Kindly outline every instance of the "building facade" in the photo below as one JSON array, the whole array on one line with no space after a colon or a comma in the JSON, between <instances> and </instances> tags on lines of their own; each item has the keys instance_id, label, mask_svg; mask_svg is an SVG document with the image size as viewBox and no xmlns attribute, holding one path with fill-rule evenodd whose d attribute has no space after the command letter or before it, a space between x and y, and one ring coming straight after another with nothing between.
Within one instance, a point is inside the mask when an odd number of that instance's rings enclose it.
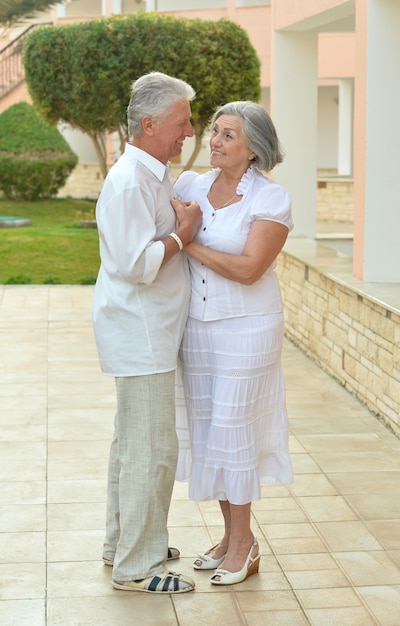
<instances>
[{"instance_id":1,"label":"building facade","mask_svg":"<svg viewBox=\"0 0 400 626\"><path fill-rule=\"evenodd\" d=\"M393 0L220 0L70 0L56 6L50 14L37 16L36 22L51 22L58 25L79 20L98 19L115 14L127 14L138 10L153 11L185 17L214 19L227 18L241 25L248 33L261 61L262 103L270 110L286 153L285 161L274 171L274 178L289 190L293 200L295 226L278 260L287 318L286 331L289 337L355 394L400 435L400 247L398 243L400 228L400 176L400 125L398 121L400 106L400 82L395 64L400 55L400 1ZM351 257L318 243L317 208L319 194L328 193L332 181L343 186L351 184L351 209L346 209L346 219L352 223L353 248ZM76 131L65 128L63 132L79 156L81 169L93 172L96 158L88 140ZM23 82L0 98L0 112L18 100L29 99ZM195 165L200 168L208 166L208 152L205 145ZM93 180L94 195L102 182L97 172ZM344 221L343 198L338 203L341 208L335 219ZM15 28L9 35L10 41L20 33ZM111 146L110 161L119 156ZM335 200L330 196L327 202L331 208ZM190 155L191 145L184 149Z\"/></svg>"}]
</instances>

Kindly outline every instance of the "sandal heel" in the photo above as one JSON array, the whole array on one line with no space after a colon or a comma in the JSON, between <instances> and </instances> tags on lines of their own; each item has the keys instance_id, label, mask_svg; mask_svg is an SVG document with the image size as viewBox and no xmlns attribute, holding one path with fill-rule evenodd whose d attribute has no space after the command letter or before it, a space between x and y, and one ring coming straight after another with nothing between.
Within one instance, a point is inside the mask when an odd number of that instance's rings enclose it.
<instances>
[{"instance_id":1,"label":"sandal heel","mask_svg":"<svg viewBox=\"0 0 400 626\"><path fill-rule=\"evenodd\" d=\"M258 572L259 570L259 566L261 558L258 554L256 558L255 556L255 559L250 565L247 571L247 577L253 574L259 573Z\"/></svg>"},{"instance_id":2,"label":"sandal heel","mask_svg":"<svg viewBox=\"0 0 400 626\"><path fill-rule=\"evenodd\" d=\"M257 541L254 537L254 539L244 565L242 569L236 572L230 572L226 570L217 569L212 577L211 576L210 582L215 585L228 585L243 582L248 577L253 574L258 573L259 570L260 556L259 552L255 557L251 557L254 546L257 546Z\"/></svg>"}]
</instances>

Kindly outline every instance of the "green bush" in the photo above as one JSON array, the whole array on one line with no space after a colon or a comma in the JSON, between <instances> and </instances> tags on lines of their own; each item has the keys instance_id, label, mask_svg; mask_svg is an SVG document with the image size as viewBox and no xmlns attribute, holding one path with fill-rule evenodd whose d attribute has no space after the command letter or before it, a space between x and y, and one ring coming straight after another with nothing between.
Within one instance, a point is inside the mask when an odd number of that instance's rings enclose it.
<instances>
[{"instance_id":1,"label":"green bush","mask_svg":"<svg viewBox=\"0 0 400 626\"><path fill-rule=\"evenodd\" d=\"M0 115L0 189L3 193L5 198L11 199L34 200L56 196L58 191L65 183L69 175L78 162L78 158L73 152L55 125L47 124L36 112L32 106L25 102L20 102L10 107Z\"/></svg>"},{"instance_id":2,"label":"green bush","mask_svg":"<svg viewBox=\"0 0 400 626\"><path fill-rule=\"evenodd\" d=\"M179 18L168 15L138 12L133 15L120 15L109 18L52 27L45 26L36 28L25 38L23 60L27 86L36 110L50 123L62 121L86 133L94 143L103 176L107 173L107 147L104 141L104 133L118 131L122 143L126 138L126 108L129 101L131 84L138 77L153 70L164 72L187 81L193 86L197 95L191 106L195 140L194 150L184 168L191 168L201 147L203 134L216 107L232 100L259 100L261 94L260 83L260 62L245 30L237 24L225 19L215 21L209 20Z\"/></svg>"}]
</instances>

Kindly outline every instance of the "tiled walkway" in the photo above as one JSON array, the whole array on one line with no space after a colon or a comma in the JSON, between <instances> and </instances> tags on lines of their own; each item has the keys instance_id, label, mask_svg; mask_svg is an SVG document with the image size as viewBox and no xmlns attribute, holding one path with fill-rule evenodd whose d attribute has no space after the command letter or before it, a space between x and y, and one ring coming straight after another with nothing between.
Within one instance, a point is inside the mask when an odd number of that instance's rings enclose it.
<instances>
[{"instance_id":1,"label":"tiled walkway","mask_svg":"<svg viewBox=\"0 0 400 626\"><path fill-rule=\"evenodd\" d=\"M0 287L0 624L6 626L129 626L240 626L331 626L400 626L400 442L363 405L287 341L284 350L295 482L291 487L263 487L263 499L253 506L253 528L263 550L259 574L234 587L211 587L206 572L193 572L191 565L195 555L220 539L221 521L215 503L196 504L187 500L187 485L177 483L170 513L170 544L181 548L182 557L173 568L193 576L197 583L196 592L168 597L116 591L110 585L111 569L100 562L105 512L105 475L115 404L113 380L100 375L90 322L92 287L36 286Z\"/></svg>"}]
</instances>

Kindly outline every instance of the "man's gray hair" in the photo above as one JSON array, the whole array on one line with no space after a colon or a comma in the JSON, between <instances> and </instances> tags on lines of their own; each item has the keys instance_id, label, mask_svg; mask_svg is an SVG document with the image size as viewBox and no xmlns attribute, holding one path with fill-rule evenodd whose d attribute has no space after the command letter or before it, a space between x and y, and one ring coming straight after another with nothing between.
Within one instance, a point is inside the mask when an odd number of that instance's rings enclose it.
<instances>
[{"instance_id":1,"label":"man's gray hair","mask_svg":"<svg viewBox=\"0 0 400 626\"><path fill-rule=\"evenodd\" d=\"M128 132L130 136L137 137L141 135L143 131L142 126L142 119L146 116L150 116L160 121L169 114L175 103L181 100L192 101L195 97L195 92L191 85L180 79L158 72L152 72L139 78L132 84L131 96L127 111Z\"/></svg>"},{"instance_id":2,"label":"man's gray hair","mask_svg":"<svg viewBox=\"0 0 400 626\"><path fill-rule=\"evenodd\" d=\"M211 121L211 129L217 120L222 115L231 115L239 118L241 122L244 138L249 149L255 154L255 158L251 161L258 169L268 172L283 160L283 155L274 125L267 111L262 106L251 101L234 101L221 106L215 113Z\"/></svg>"}]
</instances>

